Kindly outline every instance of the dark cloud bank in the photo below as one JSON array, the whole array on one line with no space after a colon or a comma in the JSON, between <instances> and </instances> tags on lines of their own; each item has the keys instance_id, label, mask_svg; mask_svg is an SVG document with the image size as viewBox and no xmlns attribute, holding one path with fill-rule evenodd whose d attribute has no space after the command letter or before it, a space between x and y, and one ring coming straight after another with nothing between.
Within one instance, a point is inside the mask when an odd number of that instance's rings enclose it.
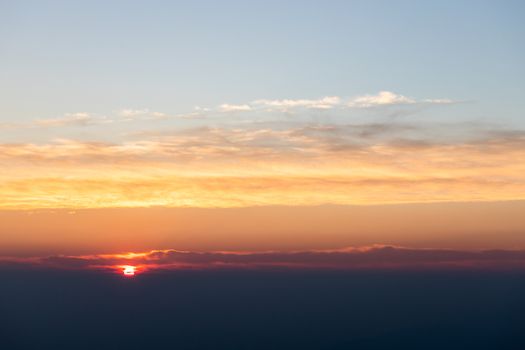
<instances>
[{"instance_id":1,"label":"dark cloud bank","mask_svg":"<svg viewBox=\"0 0 525 350\"><path fill-rule=\"evenodd\" d=\"M272 251L268 252L200 252L169 250L157 250L136 254L118 254L75 256L65 256L61 255L23 259L4 259L0 266L11 266L58 269L114 269L121 265L135 265L140 270L152 272L158 270L205 269L326 269L342 270L379 269L419 270L438 269L471 269L500 270L510 269L525 270L525 250L494 250L470 251L439 249L416 249L377 245L367 247L332 250L285 252Z\"/></svg>"}]
</instances>

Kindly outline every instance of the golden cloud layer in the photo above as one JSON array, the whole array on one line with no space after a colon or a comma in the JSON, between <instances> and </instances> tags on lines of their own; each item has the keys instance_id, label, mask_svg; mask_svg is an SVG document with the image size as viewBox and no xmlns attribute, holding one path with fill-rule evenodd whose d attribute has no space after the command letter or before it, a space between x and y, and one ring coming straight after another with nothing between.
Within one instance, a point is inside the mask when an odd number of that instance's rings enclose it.
<instances>
[{"instance_id":1,"label":"golden cloud layer","mask_svg":"<svg viewBox=\"0 0 525 350\"><path fill-rule=\"evenodd\" d=\"M281 130L263 129L220 129L204 128L175 133L159 134L147 140L112 143L60 140L45 144L0 144L0 164L4 170L0 176L0 209L130 207L157 206L178 207L235 207L271 205L368 204L448 201L481 201L525 199L525 137L520 134L498 134L468 142L438 142L405 138L381 139L378 135L392 131L393 125L375 125L347 127L324 125Z\"/></svg>"}]
</instances>

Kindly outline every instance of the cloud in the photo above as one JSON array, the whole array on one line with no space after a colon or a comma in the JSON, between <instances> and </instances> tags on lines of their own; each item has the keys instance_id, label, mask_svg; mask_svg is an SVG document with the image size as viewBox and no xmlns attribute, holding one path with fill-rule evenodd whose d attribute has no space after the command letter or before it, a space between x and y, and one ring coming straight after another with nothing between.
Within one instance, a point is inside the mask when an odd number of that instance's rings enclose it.
<instances>
[{"instance_id":1,"label":"cloud","mask_svg":"<svg viewBox=\"0 0 525 350\"><path fill-rule=\"evenodd\" d=\"M46 145L8 145L0 146L0 156L11 154L13 149L26 150L30 153L44 153L51 160L54 150L66 149L74 146L76 154L81 157L83 147L91 153L99 149L101 156L110 153L127 158L131 155L142 156L144 161L150 156L156 160L177 161L178 155L203 160L208 156L252 157L266 154L274 159L288 156L319 157L318 160L333 156L344 160L346 156L354 157L359 154L364 157L385 152L401 153L406 157L417 157L417 154L404 154L409 147L423 151L432 149L437 152L454 149L475 154L480 149L476 147L486 142L487 149L495 148L496 144L507 145L509 151L518 151L520 145L524 144L525 131L515 130L511 133L501 130L485 131L482 127L464 130L457 135L459 127L455 124L426 126L410 123L384 123L379 122L359 124L299 124L299 126L286 128L256 127L201 127L186 129L173 129L146 131L133 134L138 141L129 141L118 144L104 143L83 143L72 140L62 140Z\"/></svg>"},{"instance_id":2,"label":"cloud","mask_svg":"<svg viewBox=\"0 0 525 350\"><path fill-rule=\"evenodd\" d=\"M156 111L152 111L146 108L142 109L136 109L128 108L126 109L122 109L117 112L118 117L120 117L119 121L129 122L141 120L164 120L168 119L177 118L177 116L173 116L166 113Z\"/></svg>"},{"instance_id":3,"label":"cloud","mask_svg":"<svg viewBox=\"0 0 525 350\"><path fill-rule=\"evenodd\" d=\"M245 104L236 105L230 104L223 104L218 108L223 112L236 112L249 111L252 109L249 105Z\"/></svg>"},{"instance_id":4,"label":"cloud","mask_svg":"<svg viewBox=\"0 0 525 350\"><path fill-rule=\"evenodd\" d=\"M77 126L83 126L97 124L102 124L111 122L112 121L104 117L96 117L84 112L80 112L78 113L68 113L63 117L57 118L43 119L35 120L33 123L34 126L45 127L54 127Z\"/></svg>"},{"instance_id":5,"label":"cloud","mask_svg":"<svg viewBox=\"0 0 525 350\"><path fill-rule=\"evenodd\" d=\"M165 119L169 118L169 115L165 114L167 113L157 112L151 112L151 115L152 119Z\"/></svg>"},{"instance_id":6,"label":"cloud","mask_svg":"<svg viewBox=\"0 0 525 350\"><path fill-rule=\"evenodd\" d=\"M344 123L345 119L333 118L332 122L312 123L299 118L264 121L225 117L224 113L259 111L286 109L346 109L348 100L333 96L316 99L280 100L260 100L247 104L224 104L214 109L198 108L187 114L170 115L145 109L125 109L112 119L85 113L72 113L59 118L40 120L31 127L53 127L113 123L112 138L101 141L79 140L64 138L35 142L0 143L0 208L61 208L166 206L171 207L234 207L267 205L374 204L415 202L500 200L523 199L525 182L525 131L497 129L487 133L486 127L453 124L447 125L391 120L362 123ZM449 100L418 100L389 92L352 98L355 106L432 103L448 103ZM149 120L178 118L180 123L161 129L144 130L137 125L118 123L127 120ZM212 127L197 120L185 122L179 119L195 119L209 116L218 116ZM184 124L197 126L183 129Z\"/></svg>"},{"instance_id":7,"label":"cloud","mask_svg":"<svg viewBox=\"0 0 525 350\"><path fill-rule=\"evenodd\" d=\"M358 96L351 99L346 105L350 107L364 108L378 106L392 105L415 104L416 100L402 95L396 94L392 92L386 91L382 91L375 95L368 95Z\"/></svg>"},{"instance_id":8,"label":"cloud","mask_svg":"<svg viewBox=\"0 0 525 350\"><path fill-rule=\"evenodd\" d=\"M450 99L428 99L418 100L403 95L388 91L381 91L374 95L361 95L346 99L338 96L328 96L317 99L277 99L273 100L265 99L259 99L254 101L249 104L241 105L245 110L255 110L261 107L270 111L274 110L284 112L289 112L295 109L330 110L337 108L341 109L346 108L370 108L380 106L411 105L422 104L449 104L455 102Z\"/></svg>"},{"instance_id":9,"label":"cloud","mask_svg":"<svg viewBox=\"0 0 525 350\"><path fill-rule=\"evenodd\" d=\"M436 104L452 104L458 102L450 99L425 99L421 101L423 102L421 103Z\"/></svg>"},{"instance_id":10,"label":"cloud","mask_svg":"<svg viewBox=\"0 0 525 350\"><path fill-rule=\"evenodd\" d=\"M245 175L235 175L235 169L222 170L223 175L211 175L213 170L193 169L193 174L172 167L162 172L171 174L162 175L156 169L141 167L140 174L134 175L132 170L110 172L103 168L91 169L95 174L97 170L104 175L91 174L82 176L62 176L13 179L3 182L0 189L3 194L0 203L1 208L10 209L64 208L75 209L83 208L134 207L148 207L157 206L168 207L227 208L279 205L296 206L306 206L332 204L343 205L358 205L416 203L448 201L490 201L523 199L525 182L508 175L493 179L477 175L461 176L458 170L454 176L433 176L429 174L389 176L358 176L350 174L308 174L312 171L306 167L288 170L289 175L249 174L250 168L238 170ZM365 172L371 173L378 169L368 168ZM218 166L215 173L222 171ZM312 163L311 168L318 171ZM203 177L202 173L210 174Z\"/></svg>"},{"instance_id":11,"label":"cloud","mask_svg":"<svg viewBox=\"0 0 525 350\"><path fill-rule=\"evenodd\" d=\"M159 270L202 269L262 269L273 268L300 269L336 269L349 270L372 269L399 269L418 270L441 269L523 269L525 265L525 250L492 250L470 251L439 249L419 249L379 245L363 247L354 247L332 250L320 250L288 252L212 251L208 252L169 250L156 250L140 253L89 255L85 256L54 256L24 259L2 258L0 264L11 266L15 263L27 266L64 269L100 269L120 272L123 265L135 265L138 272Z\"/></svg>"},{"instance_id":12,"label":"cloud","mask_svg":"<svg viewBox=\"0 0 525 350\"><path fill-rule=\"evenodd\" d=\"M123 109L118 112L118 115L127 118L131 118L139 116L143 116L148 114L150 113L148 109Z\"/></svg>"},{"instance_id":13,"label":"cloud","mask_svg":"<svg viewBox=\"0 0 525 350\"><path fill-rule=\"evenodd\" d=\"M0 143L0 208L64 208L157 206L176 207L235 207L269 205L314 205L329 204L352 205L452 201L512 200L525 198L525 131L490 128L480 124L438 124L427 121L412 122L393 120L347 124L343 118L333 118L333 122L312 123L294 117L283 121L255 121L236 118L219 118L213 124L196 121L175 123L170 127L149 130L126 124L126 132L105 141L65 139L36 142ZM225 105L224 110L239 111L249 108L316 108L320 105L348 108L342 98L326 97L316 100L268 100L257 107L250 105ZM353 99L357 105L387 105L395 103L418 104L422 101L390 93L381 93ZM83 125L110 121L85 113L78 113L42 122L41 126ZM124 115L141 120L147 118L198 118L216 113L200 107L189 114L168 116L145 109L125 111ZM183 129L184 124L197 126ZM111 127L122 125L116 122Z\"/></svg>"},{"instance_id":14,"label":"cloud","mask_svg":"<svg viewBox=\"0 0 525 350\"><path fill-rule=\"evenodd\" d=\"M274 100L260 99L252 102L253 105L257 105L262 106L273 108L284 111L286 111L292 108L322 109L331 109L337 106L341 103L341 98L337 96L329 96L314 100L304 99L292 99Z\"/></svg>"},{"instance_id":15,"label":"cloud","mask_svg":"<svg viewBox=\"0 0 525 350\"><path fill-rule=\"evenodd\" d=\"M347 102L346 106L352 108L368 108L382 106L411 105L451 104L457 102L450 99L427 99L417 100L413 98L387 91L381 91L375 95L365 95L353 97Z\"/></svg>"},{"instance_id":16,"label":"cloud","mask_svg":"<svg viewBox=\"0 0 525 350\"><path fill-rule=\"evenodd\" d=\"M316 99L258 99L251 102L236 104L224 103L214 108L196 106L193 111L175 114L169 114L144 108L140 109L126 108L116 111L112 117L98 116L86 112L66 113L63 117L39 119L24 123L0 123L0 129L7 130L60 127L83 126L145 120L190 119L201 119L226 113L251 112L263 111L268 113L277 112L293 113L308 110L344 110L350 108L370 108L380 106L413 105L439 105L456 103L452 100L444 98L438 99L426 99L418 100L388 91L381 91L375 95L363 95L345 99L338 96L327 96Z\"/></svg>"},{"instance_id":17,"label":"cloud","mask_svg":"<svg viewBox=\"0 0 525 350\"><path fill-rule=\"evenodd\" d=\"M30 122L22 123L0 123L0 129L23 129L46 128L72 127L79 126L87 126L113 123L117 121L130 121L141 118L147 117L151 119L162 119L167 117L165 114L157 112L150 112L147 110L139 110L125 109L118 112L117 115L124 119L117 120L113 118L109 118L105 116L98 116L85 112L67 113L63 116L55 118L36 119Z\"/></svg>"},{"instance_id":18,"label":"cloud","mask_svg":"<svg viewBox=\"0 0 525 350\"><path fill-rule=\"evenodd\" d=\"M525 198L525 132L479 132L470 140L440 140L436 138L419 138L421 130L410 124L387 124L376 123L356 125L312 125L283 129L257 128L197 128L142 135L150 138L117 143L58 140L44 144L0 144L0 166L4 169L0 177L0 208L63 208L159 206L173 207L235 207L267 205L373 204L452 201L516 200Z\"/></svg>"}]
</instances>

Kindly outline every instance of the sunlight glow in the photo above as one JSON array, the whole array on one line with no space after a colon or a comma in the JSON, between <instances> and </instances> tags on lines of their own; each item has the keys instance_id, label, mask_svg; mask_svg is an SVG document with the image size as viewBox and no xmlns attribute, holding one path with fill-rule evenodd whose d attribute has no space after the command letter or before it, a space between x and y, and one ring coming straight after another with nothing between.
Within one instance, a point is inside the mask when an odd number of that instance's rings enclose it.
<instances>
[{"instance_id":1,"label":"sunlight glow","mask_svg":"<svg viewBox=\"0 0 525 350\"><path fill-rule=\"evenodd\" d=\"M124 276L130 277L135 275L136 268L135 266L131 266L127 265L122 267L122 271Z\"/></svg>"}]
</instances>

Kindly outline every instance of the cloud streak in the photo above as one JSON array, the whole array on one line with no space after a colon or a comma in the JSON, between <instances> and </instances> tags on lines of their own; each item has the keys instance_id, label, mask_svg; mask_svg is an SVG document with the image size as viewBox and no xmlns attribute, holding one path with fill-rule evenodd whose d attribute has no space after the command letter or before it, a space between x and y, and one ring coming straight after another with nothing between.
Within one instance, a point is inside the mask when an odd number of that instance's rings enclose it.
<instances>
[{"instance_id":1,"label":"cloud streak","mask_svg":"<svg viewBox=\"0 0 525 350\"><path fill-rule=\"evenodd\" d=\"M328 96L317 99L291 99L273 100L263 99L255 100L250 104L256 108L262 107L273 110L289 112L295 109L303 109L324 110L354 108L368 108L394 106L409 105L422 105L445 104L450 104L456 102L450 99L425 99L419 100L389 91L381 91L376 94L359 95L349 98L345 98L338 96Z\"/></svg>"},{"instance_id":2,"label":"cloud streak","mask_svg":"<svg viewBox=\"0 0 525 350\"><path fill-rule=\"evenodd\" d=\"M350 107L355 107L364 108L378 106L392 105L415 104L417 100L402 95L396 94L392 92L386 91L382 91L375 95L370 95L358 96L350 100L347 104Z\"/></svg>"},{"instance_id":3,"label":"cloud streak","mask_svg":"<svg viewBox=\"0 0 525 350\"><path fill-rule=\"evenodd\" d=\"M331 109L341 104L341 98L337 96L329 96L314 100L306 99L295 99L272 100L262 99L252 102L252 104L258 106L262 106L283 111L286 111L292 108L301 108L299 107L310 109Z\"/></svg>"},{"instance_id":4,"label":"cloud streak","mask_svg":"<svg viewBox=\"0 0 525 350\"><path fill-rule=\"evenodd\" d=\"M312 125L288 129L198 128L160 134L151 139L118 143L60 140L46 144L0 144L0 164L5 169L0 176L0 207L21 209L58 207L63 208L157 206L232 207L270 205L373 204L418 202L512 200L525 199L525 134L516 132L494 132L465 141L440 142L430 139L415 139L410 137L412 132L420 133L416 126L398 124L370 124L366 125Z\"/></svg>"},{"instance_id":5,"label":"cloud streak","mask_svg":"<svg viewBox=\"0 0 525 350\"><path fill-rule=\"evenodd\" d=\"M238 105L228 104L222 104L219 108L221 112L236 112L249 111L252 109L249 105L245 104Z\"/></svg>"},{"instance_id":6,"label":"cloud streak","mask_svg":"<svg viewBox=\"0 0 525 350\"><path fill-rule=\"evenodd\" d=\"M184 113L170 114L158 111L152 111L147 108L138 109L130 108L124 108L114 112L110 117L98 116L85 112L67 113L60 117L52 118L36 119L30 122L18 123L0 123L0 129L56 128L66 127L96 125L123 122L146 121L173 119L196 119L232 113L250 113L263 112L272 113L279 112L290 113L308 110L316 110L320 111L353 109L357 108L361 109L392 106L449 104L456 103L452 100L444 98L436 99L425 99L419 100L389 91L381 91L376 94L359 95L349 98L345 98L338 96L327 96L315 99L257 99L253 101L239 104L223 103L214 108L206 107L195 107L194 111Z\"/></svg>"},{"instance_id":7,"label":"cloud streak","mask_svg":"<svg viewBox=\"0 0 525 350\"><path fill-rule=\"evenodd\" d=\"M82 112L80 113L69 113L64 116L65 117L46 119L40 119L33 122L33 126L50 127L55 127L78 126L84 126L98 124L103 124L113 122L105 117L94 117L88 113Z\"/></svg>"},{"instance_id":8,"label":"cloud streak","mask_svg":"<svg viewBox=\"0 0 525 350\"><path fill-rule=\"evenodd\" d=\"M201 252L172 250L156 250L140 253L110 254L79 256L55 256L28 258L0 258L0 265L12 266L17 264L21 266L64 269L99 269L119 272L123 265L136 265L139 272L162 270L201 269L262 269L275 268L298 269L328 269L349 270L372 269L401 269L408 270L448 269L525 269L525 250L487 250L469 251L442 249L419 249L379 245L365 247L324 250L285 252L274 251L266 252L224 251Z\"/></svg>"}]
</instances>

